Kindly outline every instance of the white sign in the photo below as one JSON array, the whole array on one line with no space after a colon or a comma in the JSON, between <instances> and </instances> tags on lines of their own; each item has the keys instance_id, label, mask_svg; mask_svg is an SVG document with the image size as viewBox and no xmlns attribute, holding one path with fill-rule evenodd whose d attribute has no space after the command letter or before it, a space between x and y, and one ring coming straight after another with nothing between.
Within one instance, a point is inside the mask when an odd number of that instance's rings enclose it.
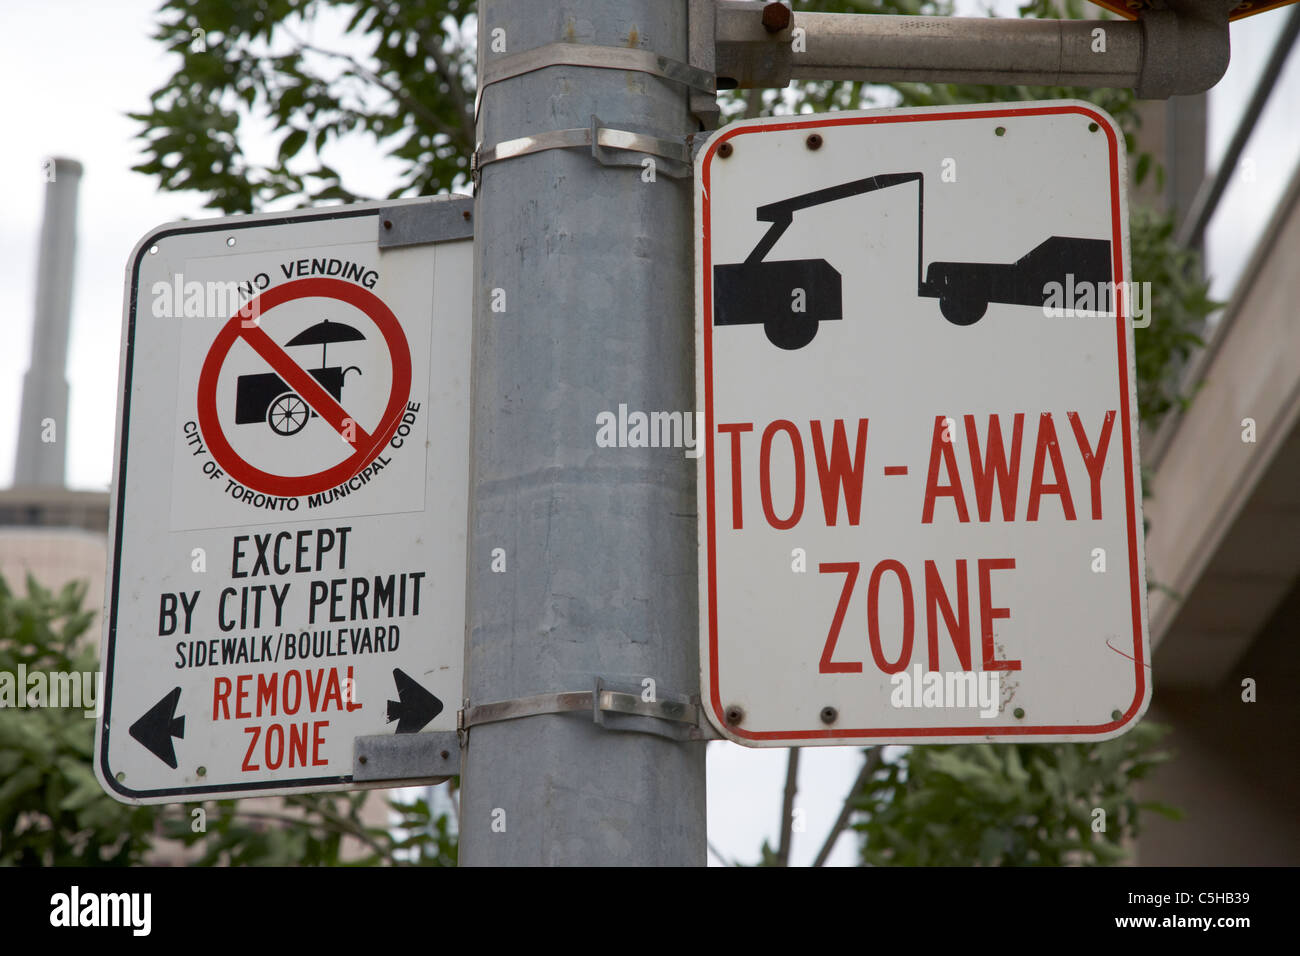
<instances>
[{"instance_id":1,"label":"white sign","mask_svg":"<svg viewBox=\"0 0 1300 956\"><path fill-rule=\"evenodd\" d=\"M96 749L96 771L107 792L125 803L152 803L352 788L354 737L377 734L453 730L462 689L471 308L472 239L380 246L381 209L416 213L416 204L390 203L170 224L142 239L128 267L103 665L106 690ZM449 209L445 199L416 201L427 214Z\"/></svg>"},{"instance_id":2,"label":"white sign","mask_svg":"<svg viewBox=\"0 0 1300 956\"><path fill-rule=\"evenodd\" d=\"M697 161L697 393L706 435L699 477L702 698L711 719L727 738L751 746L1106 739L1124 732L1144 713L1150 693L1132 329L1149 321L1149 292L1130 283L1123 137L1111 118L1087 102L1057 102L844 113L734 123L713 135Z\"/></svg>"}]
</instances>

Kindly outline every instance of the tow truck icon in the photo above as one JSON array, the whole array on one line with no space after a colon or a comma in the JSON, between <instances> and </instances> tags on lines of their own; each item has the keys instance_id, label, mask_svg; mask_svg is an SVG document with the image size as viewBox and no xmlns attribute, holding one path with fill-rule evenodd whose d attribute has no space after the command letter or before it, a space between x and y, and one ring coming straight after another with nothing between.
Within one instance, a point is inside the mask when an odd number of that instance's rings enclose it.
<instances>
[{"instance_id":1,"label":"tow truck icon","mask_svg":"<svg viewBox=\"0 0 1300 956\"><path fill-rule=\"evenodd\" d=\"M793 221L795 211L914 181L918 186L917 295L938 299L941 314L955 326L970 326L982 318L990 302L1043 306L1045 284L1065 281L1070 274L1075 284L1096 283L1100 288L1111 281L1111 243L1107 240L1051 236L1014 263L932 262L923 277L924 176L920 171L876 175L757 207L757 220L773 223L743 263L713 266L714 326L762 324L769 340L781 349L794 350L811 343L821 322L843 319L842 275L825 259L763 260ZM801 299L804 311L795 311L791 302Z\"/></svg>"}]
</instances>

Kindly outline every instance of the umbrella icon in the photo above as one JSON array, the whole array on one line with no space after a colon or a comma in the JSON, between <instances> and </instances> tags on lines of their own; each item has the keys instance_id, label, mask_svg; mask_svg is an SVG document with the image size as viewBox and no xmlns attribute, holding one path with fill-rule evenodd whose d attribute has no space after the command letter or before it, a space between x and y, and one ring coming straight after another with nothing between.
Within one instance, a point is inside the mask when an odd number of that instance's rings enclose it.
<instances>
[{"instance_id":1,"label":"umbrella icon","mask_svg":"<svg viewBox=\"0 0 1300 956\"><path fill-rule=\"evenodd\" d=\"M328 344L333 343L364 340L364 336L360 331L349 325L337 322L331 323L327 318L321 322L309 327L287 342L287 346L322 344L322 368L326 367L326 349Z\"/></svg>"},{"instance_id":2,"label":"umbrella icon","mask_svg":"<svg viewBox=\"0 0 1300 956\"><path fill-rule=\"evenodd\" d=\"M239 376L237 382L235 424L266 423L276 434L287 437L301 431L316 413L278 374L273 372ZM321 367L305 370L336 400L340 399L345 377L350 372L362 373L356 366L330 368L326 364L326 351L328 344L364 340L365 336L358 330L344 323L325 320L307 328L287 342L285 346L306 346L319 344L323 347Z\"/></svg>"}]
</instances>

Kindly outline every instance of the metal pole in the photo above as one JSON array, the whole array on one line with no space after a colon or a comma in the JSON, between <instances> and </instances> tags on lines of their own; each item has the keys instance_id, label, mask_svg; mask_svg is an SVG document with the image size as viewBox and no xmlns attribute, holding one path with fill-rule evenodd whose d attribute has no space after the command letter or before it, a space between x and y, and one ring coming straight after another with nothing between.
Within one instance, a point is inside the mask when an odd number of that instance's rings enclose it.
<instances>
[{"instance_id":1,"label":"metal pole","mask_svg":"<svg viewBox=\"0 0 1300 956\"><path fill-rule=\"evenodd\" d=\"M61 157L49 160L37 272L37 285L30 366L24 378L14 479L15 486L63 487L65 482L66 434L68 395L66 368L74 271L77 193L83 169L79 162Z\"/></svg>"},{"instance_id":2,"label":"metal pole","mask_svg":"<svg viewBox=\"0 0 1300 956\"><path fill-rule=\"evenodd\" d=\"M788 752L786 781L784 791L776 861L778 866L788 867L792 840L793 826L794 802L797 793L800 747L791 747Z\"/></svg>"},{"instance_id":3,"label":"metal pole","mask_svg":"<svg viewBox=\"0 0 1300 956\"><path fill-rule=\"evenodd\" d=\"M797 79L861 79L876 82L898 81L1078 85L1130 88L1138 83L1142 62L1142 28L1140 23L946 17L866 16L851 14L796 14L796 22L811 34L804 50L792 53L792 76ZM1105 53L1096 53L1093 29L1105 29Z\"/></svg>"},{"instance_id":4,"label":"metal pole","mask_svg":"<svg viewBox=\"0 0 1300 956\"><path fill-rule=\"evenodd\" d=\"M1142 99L1201 92L1216 84L1226 70L1230 53L1227 14L1234 0L1171 0L1171 9L1145 10L1138 22L896 16L799 12L781 19L786 25L773 31L763 21L765 4L751 0L721 0L716 8L716 69L720 88L784 87L793 79L881 82L977 83L1001 85L1133 87Z\"/></svg>"},{"instance_id":5,"label":"metal pole","mask_svg":"<svg viewBox=\"0 0 1300 956\"><path fill-rule=\"evenodd\" d=\"M698 692L695 460L675 448L598 447L598 416L604 411L687 412L694 407L691 180L657 174L647 182L646 166L602 166L589 149L557 148L502 159L480 168L475 228L476 294L469 590L467 613L467 691L471 705L590 688L596 676L676 695ZM470 727L463 767L460 861L464 865L705 864L704 745L597 726L589 715L539 714ZM504 141L599 124L678 142L691 130L686 87L648 72L565 65L533 69L482 87L483 72L498 58L561 42L646 51L687 62L687 0L480 0L478 26L481 101L476 124L481 153Z\"/></svg>"}]
</instances>

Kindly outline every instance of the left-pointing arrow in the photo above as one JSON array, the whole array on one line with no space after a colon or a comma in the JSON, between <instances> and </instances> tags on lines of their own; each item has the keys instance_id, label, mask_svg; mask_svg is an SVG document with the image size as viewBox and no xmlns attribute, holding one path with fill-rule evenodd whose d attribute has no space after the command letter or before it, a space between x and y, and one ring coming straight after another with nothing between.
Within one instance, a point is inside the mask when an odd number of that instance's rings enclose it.
<instances>
[{"instance_id":1,"label":"left-pointing arrow","mask_svg":"<svg viewBox=\"0 0 1300 956\"><path fill-rule=\"evenodd\" d=\"M129 728L130 735L171 768L176 769L178 765L172 738L183 738L185 718L175 716L182 688L178 686L165 696Z\"/></svg>"}]
</instances>

